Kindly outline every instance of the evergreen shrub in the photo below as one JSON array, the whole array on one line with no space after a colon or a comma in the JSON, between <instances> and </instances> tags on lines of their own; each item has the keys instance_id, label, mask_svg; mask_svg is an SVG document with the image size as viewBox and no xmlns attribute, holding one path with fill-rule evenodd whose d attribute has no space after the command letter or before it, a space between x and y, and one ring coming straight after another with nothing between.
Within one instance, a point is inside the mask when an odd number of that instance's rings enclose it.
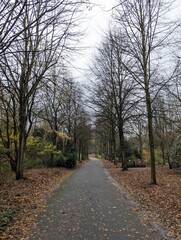
<instances>
[{"instance_id":1,"label":"evergreen shrub","mask_svg":"<svg viewBox=\"0 0 181 240\"><path fill-rule=\"evenodd\" d=\"M74 168L76 165L77 161L76 154L74 153L69 153L68 155L67 153L66 160L66 167L69 168Z\"/></svg>"},{"instance_id":2,"label":"evergreen shrub","mask_svg":"<svg viewBox=\"0 0 181 240\"><path fill-rule=\"evenodd\" d=\"M173 168L181 168L181 136L177 137L179 138L176 138L171 149L171 164Z\"/></svg>"}]
</instances>

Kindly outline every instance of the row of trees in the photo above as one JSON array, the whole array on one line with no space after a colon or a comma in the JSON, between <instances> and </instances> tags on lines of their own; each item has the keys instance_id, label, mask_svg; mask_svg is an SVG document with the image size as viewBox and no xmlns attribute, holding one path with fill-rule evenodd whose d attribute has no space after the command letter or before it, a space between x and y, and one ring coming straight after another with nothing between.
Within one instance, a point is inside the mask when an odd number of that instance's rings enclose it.
<instances>
[{"instance_id":1,"label":"row of trees","mask_svg":"<svg viewBox=\"0 0 181 240\"><path fill-rule=\"evenodd\" d=\"M179 39L180 21L169 20L169 11L174 6L174 2L158 0L129 0L127 1L120 1L114 10L114 19L115 25L106 35L101 45L98 50L91 68L95 80L92 81L92 99L91 103L95 105L97 121L96 122L98 133L104 137L104 144L104 153L109 153L110 160L115 160L117 136L119 136L119 156L121 160L123 170L127 170L127 159L125 158L126 146L126 139L137 138L139 145L139 157L143 158L143 147L146 128L148 133L149 150L151 170L151 183L156 185L155 152L155 146L159 144L164 162L167 159L170 164L170 148L174 140L178 134L180 115L179 107L180 75Z\"/></svg>"},{"instance_id":2,"label":"row of trees","mask_svg":"<svg viewBox=\"0 0 181 240\"><path fill-rule=\"evenodd\" d=\"M60 1L38 0L25 0L5 1L3 0L0 5L0 99L1 104L0 113L1 116L0 121L1 126L0 131L1 144L3 147L5 155L9 159L11 167L16 173L16 179L23 179L24 163L27 141L35 125L40 127L40 121L54 133L51 138L53 147L58 148L57 137L60 132L66 133L66 145L71 149L70 142L74 142L74 151L77 147L78 135L81 135L80 123L87 129L88 127L88 119L82 106L80 90L75 84L65 69L63 63L66 55L74 49L76 39L78 35L77 25L80 21L80 14L84 9L86 3L82 1L64 0Z\"/></svg>"}]
</instances>

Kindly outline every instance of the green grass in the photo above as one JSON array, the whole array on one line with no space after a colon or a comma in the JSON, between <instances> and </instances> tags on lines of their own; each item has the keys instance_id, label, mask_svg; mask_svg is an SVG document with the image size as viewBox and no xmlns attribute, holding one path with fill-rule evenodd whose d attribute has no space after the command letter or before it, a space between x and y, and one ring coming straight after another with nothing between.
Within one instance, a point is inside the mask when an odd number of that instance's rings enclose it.
<instances>
[{"instance_id":1,"label":"green grass","mask_svg":"<svg viewBox=\"0 0 181 240\"><path fill-rule=\"evenodd\" d=\"M0 213L0 228L2 228L10 224L12 220L16 213L16 211L12 209L5 209L1 212Z\"/></svg>"}]
</instances>

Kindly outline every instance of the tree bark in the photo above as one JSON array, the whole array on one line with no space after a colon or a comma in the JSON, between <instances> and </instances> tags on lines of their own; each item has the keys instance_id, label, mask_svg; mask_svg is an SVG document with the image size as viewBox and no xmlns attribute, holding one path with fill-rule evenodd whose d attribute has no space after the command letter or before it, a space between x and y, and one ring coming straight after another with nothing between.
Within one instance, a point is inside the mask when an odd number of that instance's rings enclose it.
<instances>
[{"instance_id":1,"label":"tree bark","mask_svg":"<svg viewBox=\"0 0 181 240\"><path fill-rule=\"evenodd\" d=\"M121 123L119 123L119 132L120 148L120 154L122 165L122 171L124 171L128 170L127 166L127 162L125 158L125 152L124 139L123 124Z\"/></svg>"},{"instance_id":2,"label":"tree bark","mask_svg":"<svg viewBox=\"0 0 181 240\"><path fill-rule=\"evenodd\" d=\"M17 161L16 174L16 180L22 179L24 178L23 174L24 164L24 157L26 142L26 103L24 101L23 96L20 102L19 117L19 138L18 155Z\"/></svg>"},{"instance_id":3,"label":"tree bark","mask_svg":"<svg viewBox=\"0 0 181 240\"><path fill-rule=\"evenodd\" d=\"M152 111L151 106L151 101L148 86L146 89L145 87L146 93L146 97L147 113L148 122L149 136L149 140L150 156L151 173L151 184L157 184L156 179L156 174L155 159L154 144L153 127Z\"/></svg>"}]
</instances>

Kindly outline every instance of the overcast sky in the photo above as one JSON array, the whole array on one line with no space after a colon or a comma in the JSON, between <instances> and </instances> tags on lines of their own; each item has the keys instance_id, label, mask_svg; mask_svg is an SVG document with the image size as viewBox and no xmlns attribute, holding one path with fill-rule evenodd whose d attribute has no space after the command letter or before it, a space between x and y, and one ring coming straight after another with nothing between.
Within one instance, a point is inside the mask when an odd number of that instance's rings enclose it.
<instances>
[{"instance_id":1,"label":"overcast sky","mask_svg":"<svg viewBox=\"0 0 181 240\"><path fill-rule=\"evenodd\" d=\"M79 81L85 80L85 75L87 71L86 70L90 64L94 54L96 48L99 44L101 41L101 37L103 33L107 30L109 26L109 22L111 18L111 9L114 5L116 1L117 0L94 0L90 2L97 4L91 8L93 9L87 10L87 15L84 22L84 28L86 29L85 34L85 36L81 39L80 43L81 49L83 46L84 50L80 51L80 54L77 54L74 61L73 60L72 64L76 69L77 70L72 70L73 76L74 77Z\"/></svg>"},{"instance_id":2,"label":"overcast sky","mask_svg":"<svg viewBox=\"0 0 181 240\"><path fill-rule=\"evenodd\" d=\"M106 31L109 27L109 23L111 19L111 15L112 13L111 9L115 6L118 1L116 0L92 0L90 1L96 4L89 11L87 8L87 15L85 19L84 18L84 22L81 26L81 28L86 29L84 37L80 40L79 45L85 50L80 50L79 54L76 54L73 60L73 55L71 58L71 71L73 76L77 81L81 81L86 80L86 75L94 55L96 49L101 41L102 36ZM181 6L181 0L176 0L174 6L174 15L172 11L169 15L169 18L172 19L176 18L180 16Z\"/></svg>"}]
</instances>

